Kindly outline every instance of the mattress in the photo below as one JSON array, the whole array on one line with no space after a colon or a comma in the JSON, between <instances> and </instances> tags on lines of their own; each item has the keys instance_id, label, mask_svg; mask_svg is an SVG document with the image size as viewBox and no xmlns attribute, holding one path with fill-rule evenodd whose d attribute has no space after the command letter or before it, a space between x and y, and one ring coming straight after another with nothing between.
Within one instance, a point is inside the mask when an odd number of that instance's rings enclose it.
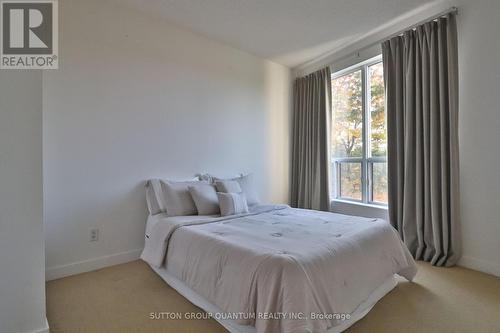
<instances>
[{"instance_id":1,"label":"mattress","mask_svg":"<svg viewBox=\"0 0 500 333\"><path fill-rule=\"evenodd\" d=\"M415 262L393 228L386 221L292 208L285 206L258 206L248 214L226 217L213 216L201 217L157 217L148 221L145 248L141 257L146 261L171 285L193 302L207 311L215 310L219 313L247 314L230 320L231 327L225 326L233 332L245 332L249 330L259 333L340 332L364 315L378 299L394 287L394 273L411 280L416 272Z\"/></svg>"}]
</instances>

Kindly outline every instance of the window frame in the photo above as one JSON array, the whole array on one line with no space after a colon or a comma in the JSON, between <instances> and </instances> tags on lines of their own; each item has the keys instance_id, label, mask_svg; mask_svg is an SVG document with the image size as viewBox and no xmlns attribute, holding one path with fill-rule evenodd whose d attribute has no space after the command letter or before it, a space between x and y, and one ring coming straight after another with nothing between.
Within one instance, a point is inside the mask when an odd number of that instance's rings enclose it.
<instances>
[{"instance_id":1,"label":"window frame","mask_svg":"<svg viewBox=\"0 0 500 333\"><path fill-rule=\"evenodd\" d=\"M335 183L334 185L335 191L333 196L337 200L387 207L387 203L375 201L373 199L373 163L387 163L387 156L371 156L371 120L370 116L371 108L371 93L368 67L382 62L382 54L335 72L331 74L331 80L353 73L357 71L361 71L362 85L362 155L361 157L343 157L337 158L332 155L331 160L333 167ZM361 163L361 200L349 197L341 196L341 163Z\"/></svg>"}]
</instances>

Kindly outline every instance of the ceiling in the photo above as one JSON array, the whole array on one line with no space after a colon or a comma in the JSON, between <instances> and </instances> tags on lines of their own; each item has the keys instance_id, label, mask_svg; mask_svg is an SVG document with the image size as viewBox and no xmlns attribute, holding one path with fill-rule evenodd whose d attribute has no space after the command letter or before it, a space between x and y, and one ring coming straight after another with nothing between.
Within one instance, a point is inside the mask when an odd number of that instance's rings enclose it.
<instances>
[{"instance_id":1,"label":"ceiling","mask_svg":"<svg viewBox=\"0 0 500 333\"><path fill-rule=\"evenodd\" d=\"M161 17L179 26L234 47L274 61L290 67L294 67L345 44L394 18L434 0L146 0L124 0L129 4L139 9Z\"/></svg>"}]
</instances>

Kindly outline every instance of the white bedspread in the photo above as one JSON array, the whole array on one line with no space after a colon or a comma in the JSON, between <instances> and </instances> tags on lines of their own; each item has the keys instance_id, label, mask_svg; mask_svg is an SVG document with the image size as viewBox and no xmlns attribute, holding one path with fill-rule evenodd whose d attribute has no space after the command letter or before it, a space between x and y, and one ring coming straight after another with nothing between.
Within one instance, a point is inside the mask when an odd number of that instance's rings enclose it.
<instances>
[{"instance_id":1,"label":"white bedspread","mask_svg":"<svg viewBox=\"0 0 500 333\"><path fill-rule=\"evenodd\" d=\"M417 271L414 261L392 227L386 221L278 206L261 206L249 214L230 217L201 217L159 218L148 227L145 249L140 258L157 267L165 264L168 271L219 308L230 313L255 314L251 316L245 315L236 320L239 324L255 326L258 333L298 333L311 332L320 333L340 323L334 316L352 313L378 287L392 275L397 273L411 280ZM318 315L327 317L319 319L311 319ZM270 315L277 319L268 319Z\"/></svg>"}]
</instances>

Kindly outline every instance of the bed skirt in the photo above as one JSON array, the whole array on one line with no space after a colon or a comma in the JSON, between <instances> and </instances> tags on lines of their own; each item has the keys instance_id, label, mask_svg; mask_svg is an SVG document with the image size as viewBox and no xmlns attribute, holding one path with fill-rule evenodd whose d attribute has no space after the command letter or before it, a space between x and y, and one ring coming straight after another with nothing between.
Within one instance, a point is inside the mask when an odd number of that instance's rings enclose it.
<instances>
[{"instance_id":1,"label":"bed skirt","mask_svg":"<svg viewBox=\"0 0 500 333\"><path fill-rule=\"evenodd\" d=\"M327 333L339 333L347 329L356 322L364 317L373 307L378 301L396 287L397 283L395 275L393 275L372 292L366 300L359 305L355 311L351 314L349 319L342 321L340 325L334 326L327 330ZM164 281L193 304L202 309L208 313L223 313L223 311L201 296L189 287L182 281L171 274L164 268L158 268L150 266ZM217 321L231 333L257 333L254 326L240 325L233 320L214 316L214 319Z\"/></svg>"}]
</instances>

